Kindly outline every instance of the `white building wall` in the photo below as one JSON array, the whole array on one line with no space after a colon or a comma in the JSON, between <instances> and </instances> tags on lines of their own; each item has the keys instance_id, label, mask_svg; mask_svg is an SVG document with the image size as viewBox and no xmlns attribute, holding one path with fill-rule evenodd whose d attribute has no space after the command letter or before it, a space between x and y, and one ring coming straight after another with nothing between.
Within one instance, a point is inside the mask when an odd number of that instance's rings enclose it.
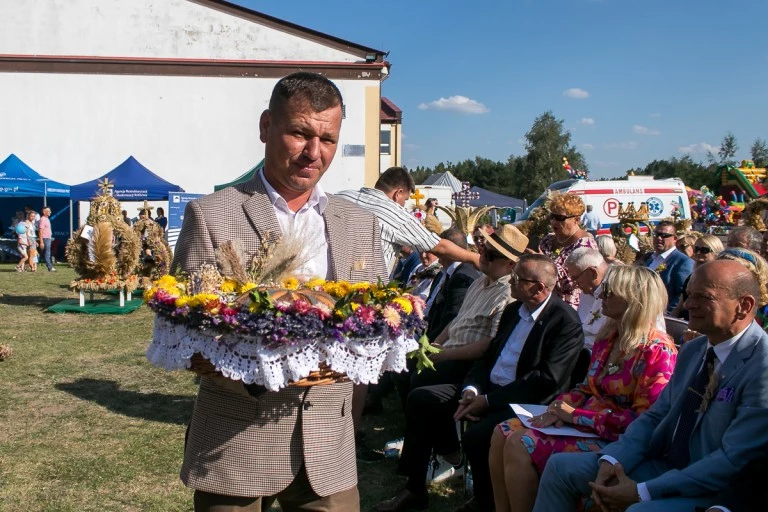
<instances>
[{"instance_id":1,"label":"white building wall","mask_svg":"<svg viewBox=\"0 0 768 512\"><path fill-rule=\"evenodd\" d=\"M132 155L148 168L168 181L181 185L188 192L211 193L214 185L232 180L256 165L264 156L263 144L259 140L258 123L276 79L246 78L0 73L0 156L0 161L12 152L43 175L61 182L75 184L90 180L107 172ZM345 101L347 118L343 121L339 147L335 160L321 183L329 192L362 186L365 164L363 156L343 157L344 144L363 145L365 141L364 109L365 87L380 86L377 80L336 80Z\"/></svg>"},{"instance_id":2,"label":"white building wall","mask_svg":"<svg viewBox=\"0 0 768 512\"><path fill-rule=\"evenodd\" d=\"M295 36L186 0L0 0L0 53L21 54L121 57L259 60L286 60L352 62L359 61L359 57Z\"/></svg>"}]
</instances>

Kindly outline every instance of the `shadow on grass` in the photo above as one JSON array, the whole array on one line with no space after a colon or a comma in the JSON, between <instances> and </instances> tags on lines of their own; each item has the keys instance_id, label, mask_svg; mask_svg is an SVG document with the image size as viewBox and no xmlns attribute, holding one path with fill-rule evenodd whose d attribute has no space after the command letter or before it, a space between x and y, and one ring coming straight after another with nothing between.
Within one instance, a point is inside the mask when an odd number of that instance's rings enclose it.
<instances>
[{"instance_id":1,"label":"shadow on grass","mask_svg":"<svg viewBox=\"0 0 768 512\"><path fill-rule=\"evenodd\" d=\"M183 425L188 423L193 409L194 397L185 395L170 395L158 393L142 393L135 391L121 389L116 381L84 378L70 383L58 383L55 387L83 400L94 402L118 414L153 421Z\"/></svg>"},{"instance_id":2,"label":"shadow on grass","mask_svg":"<svg viewBox=\"0 0 768 512\"><path fill-rule=\"evenodd\" d=\"M15 306L25 306L38 307L42 309L46 309L51 306L61 301L62 297L55 297L39 295L10 295L6 293L0 297L0 303Z\"/></svg>"}]
</instances>

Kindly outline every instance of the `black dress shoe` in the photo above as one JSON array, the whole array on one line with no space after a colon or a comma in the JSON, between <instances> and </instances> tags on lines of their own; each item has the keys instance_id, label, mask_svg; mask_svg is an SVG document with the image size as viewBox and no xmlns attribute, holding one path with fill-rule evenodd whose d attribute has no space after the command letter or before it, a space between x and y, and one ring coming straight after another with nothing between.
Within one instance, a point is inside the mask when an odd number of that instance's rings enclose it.
<instances>
[{"instance_id":1,"label":"black dress shoe","mask_svg":"<svg viewBox=\"0 0 768 512\"><path fill-rule=\"evenodd\" d=\"M375 512L402 512L414 510L423 510L428 509L429 501L427 492L417 494L404 489L391 499L381 502L373 507Z\"/></svg>"}]
</instances>

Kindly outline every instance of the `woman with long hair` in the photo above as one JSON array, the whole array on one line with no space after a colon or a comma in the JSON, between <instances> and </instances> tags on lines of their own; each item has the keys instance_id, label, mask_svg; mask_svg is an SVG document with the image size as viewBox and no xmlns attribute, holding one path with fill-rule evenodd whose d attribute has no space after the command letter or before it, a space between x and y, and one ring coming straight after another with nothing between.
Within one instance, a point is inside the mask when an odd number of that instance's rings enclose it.
<instances>
[{"instance_id":1,"label":"woman with long hair","mask_svg":"<svg viewBox=\"0 0 768 512\"><path fill-rule=\"evenodd\" d=\"M597 451L620 436L631 422L654 403L669 380L675 365L677 350L671 338L655 328L656 319L666 309L667 297L664 285L657 273L643 267L622 265L610 268L602 284L602 313L607 319L594 344L586 382L557 397L543 414L532 419L532 426L540 428L567 424L598 436L590 438L550 435L526 427L517 418L500 423L493 436L489 456L496 512L531 511L536 498L539 478L551 454L562 452Z\"/></svg>"}]
</instances>

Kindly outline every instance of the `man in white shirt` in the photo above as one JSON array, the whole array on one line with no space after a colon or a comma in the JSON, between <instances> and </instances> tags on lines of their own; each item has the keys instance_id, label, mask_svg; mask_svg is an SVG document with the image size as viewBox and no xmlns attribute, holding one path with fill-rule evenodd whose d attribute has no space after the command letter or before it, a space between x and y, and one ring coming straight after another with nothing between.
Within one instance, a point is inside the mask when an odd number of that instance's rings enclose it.
<instances>
[{"instance_id":1,"label":"man in white shirt","mask_svg":"<svg viewBox=\"0 0 768 512\"><path fill-rule=\"evenodd\" d=\"M373 188L364 187L359 190L347 190L339 192L336 196L349 200L375 215L379 222L385 263L390 271L394 268L401 246L409 246L418 252L431 252L439 257L454 261L467 262L477 266L479 262L478 255L457 246L448 240L442 239L425 228L404 206L407 199L415 190L415 184L409 172L401 167L391 167L382 173Z\"/></svg>"},{"instance_id":2,"label":"man in white shirt","mask_svg":"<svg viewBox=\"0 0 768 512\"><path fill-rule=\"evenodd\" d=\"M597 236L597 232L601 225L600 219L598 214L593 211L593 205L587 205L586 212L582 215L581 222L584 226L587 232L591 234L595 237Z\"/></svg>"},{"instance_id":3,"label":"man in white shirt","mask_svg":"<svg viewBox=\"0 0 768 512\"><path fill-rule=\"evenodd\" d=\"M619 440L606 446L598 453L564 453L552 455L541 478L534 512L545 512L574 509L583 496L590 495L605 510L627 510L632 512L683 511L715 505L716 494L729 486L734 478L751 462L766 457L768 449L764 434L768 428L768 393L763 392L768 384L768 335L754 320L761 289L758 279L740 263L729 260L717 260L698 267L688 285L689 297L684 304L690 313L690 327L704 335L682 345L672 377L655 404L633 421Z\"/></svg>"},{"instance_id":4,"label":"man in white shirt","mask_svg":"<svg viewBox=\"0 0 768 512\"><path fill-rule=\"evenodd\" d=\"M693 270L693 260L676 249L677 235L675 225L670 221L662 221L657 224L653 236L654 252L645 260L645 266L658 273L665 285L668 295L668 302L667 313L671 312L678 305L685 281Z\"/></svg>"},{"instance_id":5,"label":"man in white shirt","mask_svg":"<svg viewBox=\"0 0 768 512\"><path fill-rule=\"evenodd\" d=\"M602 312L602 302L600 298L601 285L609 266L598 250L585 247L574 250L565 262L565 267L575 285L583 291L577 311L581 321L584 334L584 346L591 349L599 332L606 320Z\"/></svg>"}]
</instances>

